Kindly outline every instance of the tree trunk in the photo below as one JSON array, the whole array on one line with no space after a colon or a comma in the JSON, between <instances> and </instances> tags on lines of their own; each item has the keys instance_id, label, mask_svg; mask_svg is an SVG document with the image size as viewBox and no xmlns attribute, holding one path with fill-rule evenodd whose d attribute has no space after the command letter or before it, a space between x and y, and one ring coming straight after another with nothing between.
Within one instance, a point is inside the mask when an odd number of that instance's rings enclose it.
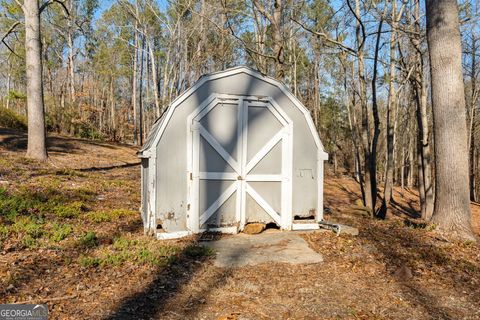
<instances>
[{"instance_id":1,"label":"tree trunk","mask_svg":"<svg viewBox=\"0 0 480 320\"><path fill-rule=\"evenodd\" d=\"M71 103L75 103L76 99L75 86L75 80L74 59L74 54L73 41L72 37L71 32L69 32L67 38L67 43L69 51L68 55L68 59L69 81L69 87Z\"/></svg>"},{"instance_id":2,"label":"tree trunk","mask_svg":"<svg viewBox=\"0 0 480 320\"><path fill-rule=\"evenodd\" d=\"M468 143L469 151L469 166L470 188L470 200L476 202L477 199L476 194L475 185L476 187L476 170L474 161L475 147L475 122L477 99L477 72L476 67L477 43L476 32L472 30L471 54L470 73L470 84L471 88L470 92L469 121Z\"/></svg>"},{"instance_id":3,"label":"tree trunk","mask_svg":"<svg viewBox=\"0 0 480 320\"><path fill-rule=\"evenodd\" d=\"M411 188L413 186L414 176L414 143L412 142L414 138L410 137L409 141L408 150L408 166L407 183L407 187Z\"/></svg>"},{"instance_id":4,"label":"tree trunk","mask_svg":"<svg viewBox=\"0 0 480 320\"><path fill-rule=\"evenodd\" d=\"M401 154L400 163L401 167L400 168L400 176L401 188L404 189L405 187L405 148L404 144L401 145L402 149L400 150L402 150Z\"/></svg>"},{"instance_id":5,"label":"tree trunk","mask_svg":"<svg viewBox=\"0 0 480 320\"><path fill-rule=\"evenodd\" d=\"M117 129L116 122L116 114L115 109L116 107L115 102L114 85L114 81L115 81L113 76L112 74L110 81L110 104L111 130L113 135L113 139L115 142L116 138L116 133Z\"/></svg>"},{"instance_id":6,"label":"tree trunk","mask_svg":"<svg viewBox=\"0 0 480 320\"><path fill-rule=\"evenodd\" d=\"M479 159L480 161L479 153L477 148L475 148L474 151L474 153L472 161L474 163L474 167L476 171L479 166ZM478 182L476 179L475 182L474 189L477 194L478 192Z\"/></svg>"},{"instance_id":7,"label":"tree trunk","mask_svg":"<svg viewBox=\"0 0 480 320\"><path fill-rule=\"evenodd\" d=\"M473 132L472 134L471 141L469 151L469 174L470 180L469 178L470 186L470 200L474 202L477 202L476 189L476 184L477 180L476 177L476 173L477 169L475 165L475 158L476 148L474 144L474 142L475 138Z\"/></svg>"},{"instance_id":8,"label":"tree trunk","mask_svg":"<svg viewBox=\"0 0 480 320\"><path fill-rule=\"evenodd\" d=\"M40 27L40 16L38 0L25 0L23 7L25 19L25 57L26 67L27 89L28 125L28 143L26 156L35 159L43 161L47 160L45 120L43 93L41 48Z\"/></svg>"},{"instance_id":9,"label":"tree trunk","mask_svg":"<svg viewBox=\"0 0 480 320\"><path fill-rule=\"evenodd\" d=\"M132 95L131 99L133 114L133 144L138 145L138 136L137 105L137 71L138 49L138 23L135 19L134 42L134 49L133 47L134 53L133 59L132 82ZM138 1L135 2L137 13L138 17Z\"/></svg>"},{"instance_id":10,"label":"tree trunk","mask_svg":"<svg viewBox=\"0 0 480 320\"><path fill-rule=\"evenodd\" d=\"M284 51L282 31L282 23L283 7L282 0L275 0L274 5L273 19L272 23L274 46L274 53L277 60L275 69L276 71L276 78L283 81L285 77L284 55Z\"/></svg>"},{"instance_id":11,"label":"tree trunk","mask_svg":"<svg viewBox=\"0 0 480 320\"><path fill-rule=\"evenodd\" d=\"M364 55L363 49L364 41L361 31L361 23L357 19L356 24L357 59L357 69L359 80L359 93L361 112L361 137L364 160L363 167L364 175L363 173L364 181L364 196L363 198L365 206L370 209L370 213L373 217L375 211L376 193L376 179L372 175L372 162L370 129L368 108L367 103L367 94L365 70ZM359 20L360 18L360 0L355 0L355 14Z\"/></svg>"},{"instance_id":12,"label":"tree trunk","mask_svg":"<svg viewBox=\"0 0 480 320\"><path fill-rule=\"evenodd\" d=\"M364 178L362 173L361 162L361 153L359 144L360 139L360 135L359 130L357 125L357 121L355 113L355 109L356 103L355 94L354 90L351 90L351 99L349 92L347 84L347 68L346 63L343 59L342 63L344 68L344 90L346 94L345 99L346 99L345 104L347 108L347 112L349 128L351 135L353 143L354 159L354 176L355 180L359 183L361 192L362 198L365 202L366 197L365 194L365 187ZM354 78L354 65L352 61L351 67L352 77L352 81Z\"/></svg>"},{"instance_id":13,"label":"tree trunk","mask_svg":"<svg viewBox=\"0 0 480 320\"><path fill-rule=\"evenodd\" d=\"M432 177L430 144L427 113L427 95L426 86L423 76L417 76L415 92L416 97L417 111L418 137L418 160L417 165L419 173L419 179L422 179L421 183L422 187L419 191L420 193L422 218L428 221L431 217L433 212L434 202L434 194ZM420 95L418 95L418 91L420 91Z\"/></svg>"},{"instance_id":14,"label":"tree trunk","mask_svg":"<svg viewBox=\"0 0 480 320\"><path fill-rule=\"evenodd\" d=\"M423 167L424 161L423 162L422 151L422 142L421 135L417 135L417 158L418 178L417 185L419 194L419 198L421 211L421 217L425 219L426 219L426 195L425 176L425 171Z\"/></svg>"},{"instance_id":15,"label":"tree trunk","mask_svg":"<svg viewBox=\"0 0 480 320\"><path fill-rule=\"evenodd\" d=\"M314 123L318 131L319 125L318 113L319 111L320 105L319 101L320 87L320 80L318 74L318 63L319 59L314 62L314 66L313 70L314 74L312 78L313 78L313 109ZM346 88L344 85L344 89L346 92ZM347 101L348 99L348 93L347 95ZM346 75L345 73L345 77L346 79ZM346 103L348 104L348 100Z\"/></svg>"},{"instance_id":16,"label":"tree trunk","mask_svg":"<svg viewBox=\"0 0 480 320\"><path fill-rule=\"evenodd\" d=\"M253 3L256 9L269 21L272 34L273 47L272 49L274 57L275 66L275 77L283 82L285 79L285 58L283 38L283 20L284 2L281 0L274 0L273 7L273 14L267 11L263 3L259 2L258 0L254 0Z\"/></svg>"},{"instance_id":17,"label":"tree trunk","mask_svg":"<svg viewBox=\"0 0 480 320\"><path fill-rule=\"evenodd\" d=\"M143 36L142 39L142 48L140 58L140 68L139 99L139 119L140 121L139 126L140 134L139 132L140 140L140 145L143 145L144 136L144 131L143 126L144 122L143 115L143 97L142 93L143 87L144 59L145 41L145 36Z\"/></svg>"},{"instance_id":18,"label":"tree trunk","mask_svg":"<svg viewBox=\"0 0 480 320\"><path fill-rule=\"evenodd\" d=\"M393 180L394 158L394 133L396 104L397 102L396 96L395 81L396 73L395 75L396 62L395 53L397 41L396 38L396 23L397 19L396 14L396 0L393 0L391 10L391 25L392 27L390 41L390 55L389 78L389 90L387 106L387 121L386 125L387 129L387 147L385 175L384 194L381 208L379 214L378 214L380 218L385 218L392 198ZM380 38L380 31L378 36Z\"/></svg>"},{"instance_id":19,"label":"tree trunk","mask_svg":"<svg viewBox=\"0 0 480 320\"><path fill-rule=\"evenodd\" d=\"M434 204L434 191L432 173L432 163L429 128L428 122L427 101L428 96L424 72L424 66L421 46L422 46L420 19L420 3L416 1L414 11L414 28L416 32L412 41L414 47L415 57L415 76L412 80L414 99L416 106L418 134L418 138L417 151L419 155L417 166L419 173L419 179L422 178L421 182L422 186L421 191L419 188L421 206L422 218L429 220L432 216Z\"/></svg>"},{"instance_id":20,"label":"tree trunk","mask_svg":"<svg viewBox=\"0 0 480 320\"><path fill-rule=\"evenodd\" d=\"M156 65L155 60L155 56L154 54L152 40L148 40L149 55L150 59L151 72L152 76L154 97L155 107L155 114L157 118L160 117L161 108L159 100L158 84L157 75Z\"/></svg>"},{"instance_id":21,"label":"tree trunk","mask_svg":"<svg viewBox=\"0 0 480 320\"><path fill-rule=\"evenodd\" d=\"M9 58L7 59L8 63L8 67L7 80L6 97L6 108L9 109L10 105L10 99L11 81L11 63Z\"/></svg>"},{"instance_id":22,"label":"tree trunk","mask_svg":"<svg viewBox=\"0 0 480 320\"><path fill-rule=\"evenodd\" d=\"M427 38L430 59L431 91L433 110L433 116L436 166L435 203L432 222L436 224L439 230L451 233L451 236L475 240L471 228L471 215L469 191L469 178L467 133L465 111L465 101L462 68L462 54L459 27L457 2L453 0L426 0Z\"/></svg>"}]
</instances>

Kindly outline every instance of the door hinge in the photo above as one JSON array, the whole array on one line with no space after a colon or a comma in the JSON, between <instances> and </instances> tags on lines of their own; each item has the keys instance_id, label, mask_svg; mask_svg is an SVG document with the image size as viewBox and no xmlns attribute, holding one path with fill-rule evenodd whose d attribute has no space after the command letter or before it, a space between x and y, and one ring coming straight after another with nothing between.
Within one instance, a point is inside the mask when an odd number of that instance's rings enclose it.
<instances>
[{"instance_id":1,"label":"door hinge","mask_svg":"<svg viewBox=\"0 0 480 320\"><path fill-rule=\"evenodd\" d=\"M190 204L187 204L187 211L190 210Z\"/></svg>"},{"instance_id":2,"label":"door hinge","mask_svg":"<svg viewBox=\"0 0 480 320\"><path fill-rule=\"evenodd\" d=\"M193 180L193 174L194 173L190 172L190 180Z\"/></svg>"}]
</instances>

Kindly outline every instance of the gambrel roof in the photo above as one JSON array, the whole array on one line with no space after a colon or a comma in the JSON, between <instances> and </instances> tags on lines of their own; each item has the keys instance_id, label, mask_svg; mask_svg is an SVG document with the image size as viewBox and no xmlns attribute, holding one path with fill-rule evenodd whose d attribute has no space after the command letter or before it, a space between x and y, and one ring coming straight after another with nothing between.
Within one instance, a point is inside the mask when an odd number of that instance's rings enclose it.
<instances>
[{"instance_id":1,"label":"gambrel roof","mask_svg":"<svg viewBox=\"0 0 480 320\"><path fill-rule=\"evenodd\" d=\"M158 144L159 141L170 119L178 106L189 97L206 82L244 73L275 86L281 90L305 116L305 118L320 154L320 158L323 160L328 160L328 155L325 150L317 132L309 111L290 91L286 85L272 77L266 76L257 71L245 66L236 67L221 71L208 74L201 76L194 85L180 95L172 102L164 113L157 120L152 127L145 143L138 153L139 158L149 158Z\"/></svg>"}]
</instances>

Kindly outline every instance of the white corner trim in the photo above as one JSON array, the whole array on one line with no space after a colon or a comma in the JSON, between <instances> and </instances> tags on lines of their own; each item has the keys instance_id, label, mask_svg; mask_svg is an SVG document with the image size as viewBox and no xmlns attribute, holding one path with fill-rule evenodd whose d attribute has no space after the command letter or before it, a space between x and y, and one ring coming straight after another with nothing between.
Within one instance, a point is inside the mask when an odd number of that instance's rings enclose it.
<instances>
[{"instance_id":1,"label":"white corner trim","mask_svg":"<svg viewBox=\"0 0 480 320\"><path fill-rule=\"evenodd\" d=\"M317 155L317 209L316 220L318 221L322 221L323 219L324 201L323 203L324 189L324 162L325 160L322 153L319 151Z\"/></svg>"},{"instance_id":2,"label":"white corner trim","mask_svg":"<svg viewBox=\"0 0 480 320\"><path fill-rule=\"evenodd\" d=\"M238 232L238 227L236 226L232 226L234 227L220 227L216 228L202 229L200 230L201 234L203 232L218 232L228 234L237 234Z\"/></svg>"},{"instance_id":3,"label":"white corner trim","mask_svg":"<svg viewBox=\"0 0 480 320\"><path fill-rule=\"evenodd\" d=\"M319 229L319 225L316 223L293 223L292 226L292 230L315 230Z\"/></svg>"},{"instance_id":4,"label":"white corner trim","mask_svg":"<svg viewBox=\"0 0 480 320\"><path fill-rule=\"evenodd\" d=\"M156 238L159 240L163 240L176 239L188 236L192 234L190 231L179 231L175 232L157 232L156 234Z\"/></svg>"},{"instance_id":5,"label":"white corner trim","mask_svg":"<svg viewBox=\"0 0 480 320\"><path fill-rule=\"evenodd\" d=\"M148 158L152 157L152 153L151 149L149 149L144 151L140 154L137 154L137 157L142 158Z\"/></svg>"}]
</instances>

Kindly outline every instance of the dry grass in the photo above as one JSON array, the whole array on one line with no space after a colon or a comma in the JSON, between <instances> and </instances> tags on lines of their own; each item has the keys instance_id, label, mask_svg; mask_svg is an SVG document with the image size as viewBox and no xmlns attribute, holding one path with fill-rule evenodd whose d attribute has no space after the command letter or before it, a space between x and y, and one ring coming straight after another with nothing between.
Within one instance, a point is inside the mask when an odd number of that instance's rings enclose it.
<instances>
[{"instance_id":1,"label":"dry grass","mask_svg":"<svg viewBox=\"0 0 480 320\"><path fill-rule=\"evenodd\" d=\"M352 209L359 195L358 187L351 179L328 177L325 188L325 203L331 210L328 220L351 224L361 229L358 237L338 236L332 233L309 233L304 235L310 246L322 254L325 262L321 264L294 266L286 264L271 264L235 269L222 269L213 267L211 253L198 248L194 237L181 240L160 242L144 237L139 213L139 170L134 147L93 142L56 136L50 139L50 163L43 164L23 159L25 136L16 131L0 129L0 188L4 188L3 200L19 211L17 215L1 216L0 233L0 302L47 302L52 319L379 319L480 319L480 253L478 244L445 241L427 229L419 228L414 217L419 209L414 191L396 189L395 194L396 203L393 217L386 221L373 220ZM478 205L472 205L476 233L480 231L480 211Z\"/></svg>"}]
</instances>

